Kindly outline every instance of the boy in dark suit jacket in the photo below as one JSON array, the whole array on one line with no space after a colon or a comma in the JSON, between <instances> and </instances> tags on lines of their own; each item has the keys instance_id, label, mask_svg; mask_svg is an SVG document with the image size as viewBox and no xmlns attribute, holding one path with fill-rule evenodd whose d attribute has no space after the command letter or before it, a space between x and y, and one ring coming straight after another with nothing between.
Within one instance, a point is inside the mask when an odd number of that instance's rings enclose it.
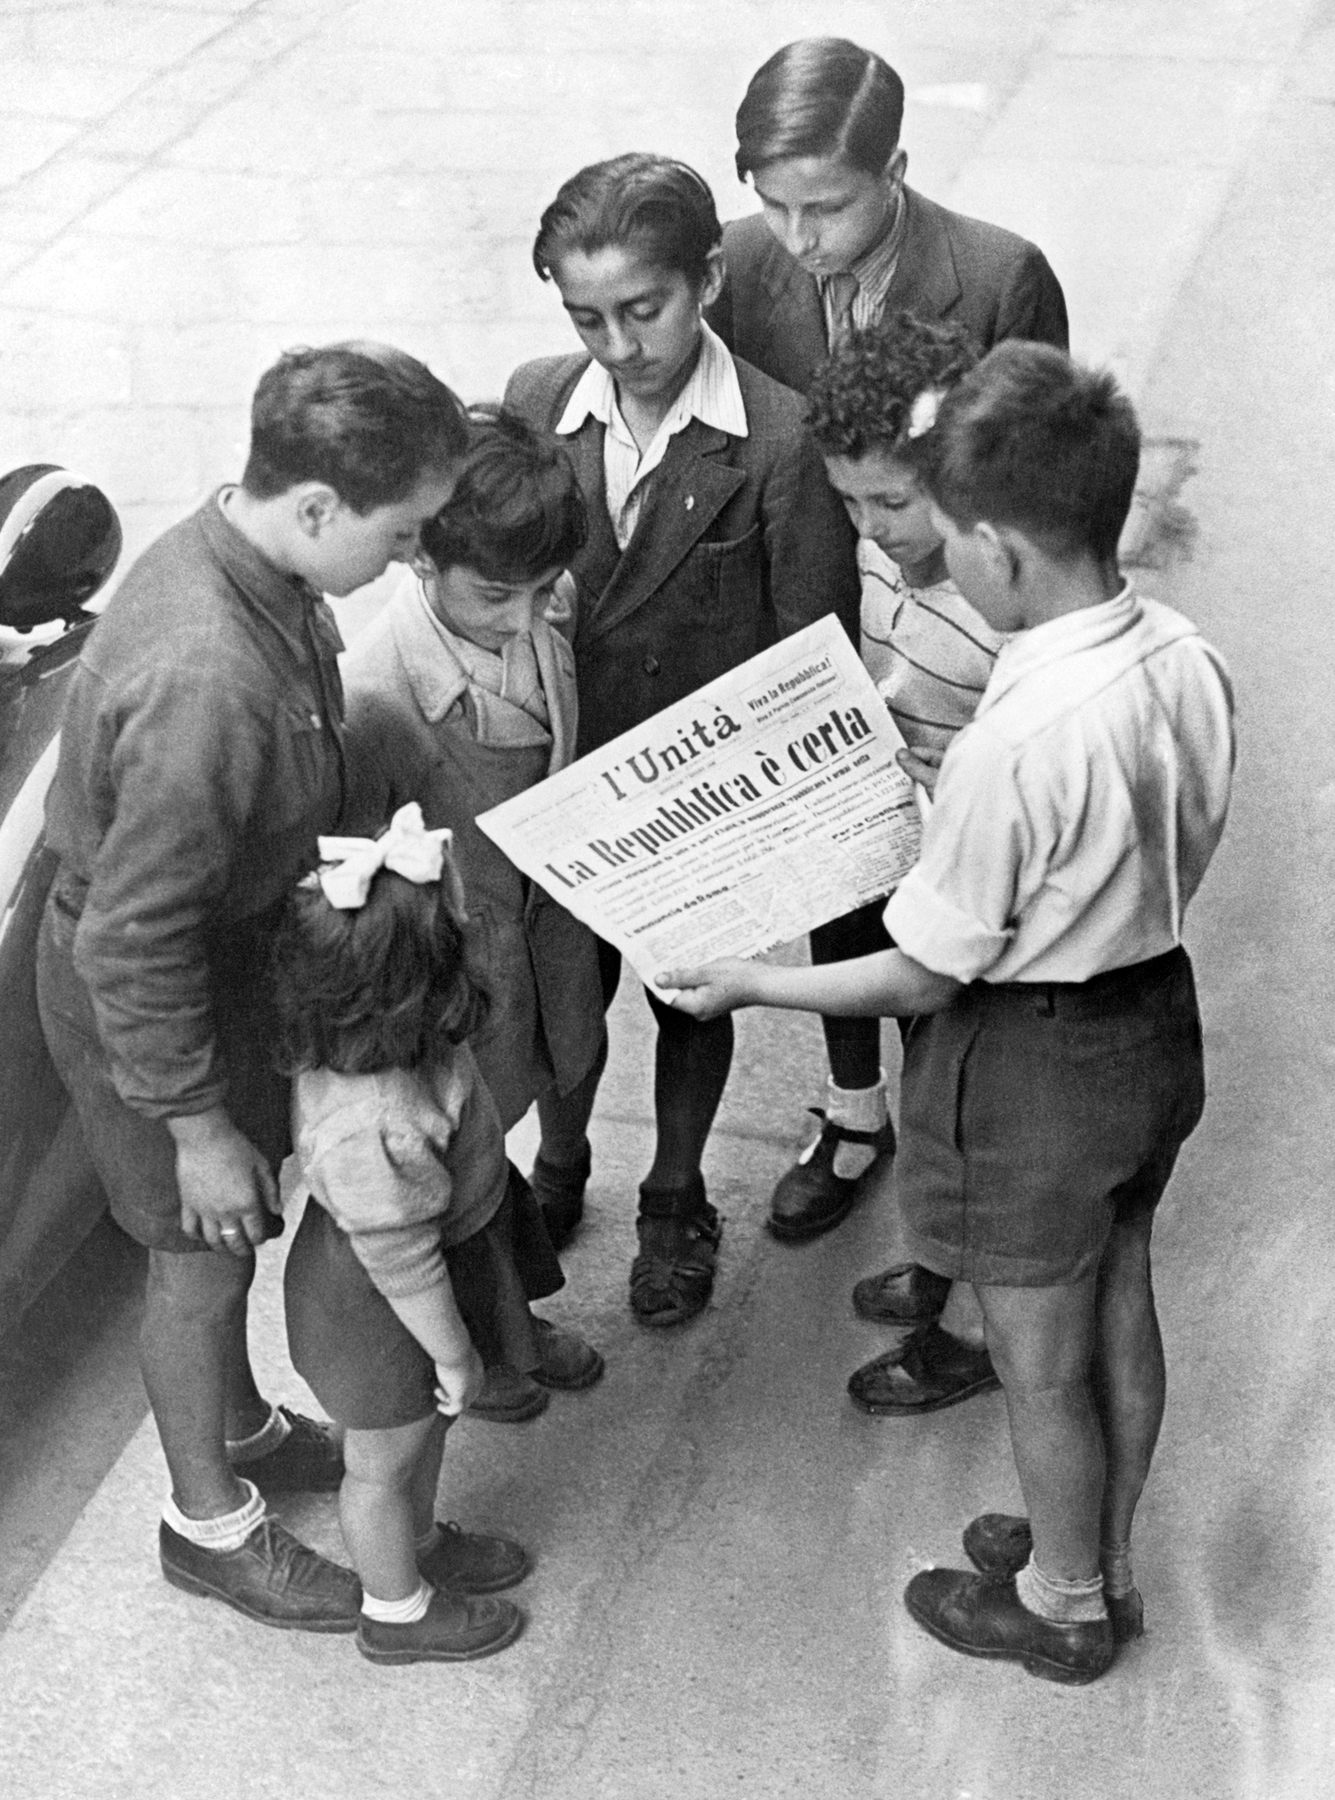
<instances>
[{"instance_id":1,"label":"boy in dark suit jacket","mask_svg":"<svg viewBox=\"0 0 1335 1800\"><path fill-rule=\"evenodd\" d=\"M982 352L1004 338L1027 338L1067 348L1067 319L1062 291L1041 250L1009 231L954 213L905 187L906 153L898 146L905 90L898 74L878 56L840 38L799 39L776 53L753 77L736 118L738 177L751 176L762 212L724 229L725 287L707 317L732 350L804 394L823 359L854 329L866 329L899 311L964 325ZM856 1202L882 1187L895 1149L880 1058L878 1021L824 1019L831 1074L819 1135L775 1189L770 1229L785 1241L804 1241L836 1226ZM907 1264L873 1279L875 1316L896 1323L930 1324L940 1309L940 1287ZM948 1404L976 1391L977 1355L963 1353L956 1337L935 1335L952 1350L945 1362L907 1383L906 1410ZM873 906L812 933L812 959L818 963L871 954L878 944L880 906ZM856 587L855 540L850 526L841 553L841 578Z\"/></svg>"},{"instance_id":2,"label":"boy in dark suit jacket","mask_svg":"<svg viewBox=\"0 0 1335 1800\"><path fill-rule=\"evenodd\" d=\"M722 285L720 230L710 189L691 169L663 158L630 154L582 171L565 184L543 217L533 256L540 275L554 280L588 354L538 360L515 372L505 402L568 447L589 509L590 537L571 565L577 591L573 629L579 708L580 755L635 726L785 635L835 609L852 635L856 630L856 590L838 584L837 571L848 526L804 424L800 396L734 357L701 318ZM645 1324L674 1325L698 1313L711 1291L720 1221L706 1199L699 1163L732 1059L732 1030L726 1018L701 1025L649 994L658 1025L655 1161L640 1191L639 1253L631 1273L632 1308ZM585 1126L594 1095L583 1091L582 1117L571 1117L569 1099L540 1101L544 1148L534 1176L540 1199L555 1206L553 1167L567 1167L566 1188L582 1190L590 1168ZM605 1000L614 993L621 959L605 944L601 951Z\"/></svg>"}]
</instances>

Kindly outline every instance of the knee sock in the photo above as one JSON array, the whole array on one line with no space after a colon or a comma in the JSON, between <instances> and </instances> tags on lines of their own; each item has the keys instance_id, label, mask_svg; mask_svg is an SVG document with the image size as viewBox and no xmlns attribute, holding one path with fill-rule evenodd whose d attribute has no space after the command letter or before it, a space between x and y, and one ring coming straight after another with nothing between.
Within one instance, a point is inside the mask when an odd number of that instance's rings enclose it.
<instances>
[{"instance_id":1,"label":"knee sock","mask_svg":"<svg viewBox=\"0 0 1335 1800\"><path fill-rule=\"evenodd\" d=\"M1103 1543L1100 1547L1100 1557L1104 1593L1109 1598L1122 1599L1134 1591L1135 1584L1131 1561L1130 1539L1118 1544Z\"/></svg>"},{"instance_id":2,"label":"knee sock","mask_svg":"<svg viewBox=\"0 0 1335 1800\"><path fill-rule=\"evenodd\" d=\"M882 1130L888 1121L886 1081L883 1070L879 1080L869 1088L845 1089L836 1086L832 1078L827 1080L826 1117L830 1123L852 1130L875 1132ZM875 1158L876 1152L874 1146L840 1141L836 1146L833 1163L834 1175L844 1179L855 1179L865 1172ZM808 1160L815 1147L814 1143L801 1160Z\"/></svg>"},{"instance_id":3,"label":"knee sock","mask_svg":"<svg viewBox=\"0 0 1335 1800\"><path fill-rule=\"evenodd\" d=\"M170 1494L163 1508L163 1519L170 1528L191 1543L212 1551L225 1552L239 1549L265 1516L265 1502L255 1485L243 1479L242 1484L247 1491L247 1499L241 1507L228 1514L200 1520L189 1518L181 1512Z\"/></svg>"},{"instance_id":4,"label":"knee sock","mask_svg":"<svg viewBox=\"0 0 1335 1800\"><path fill-rule=\"evenodd\" d=\"M378 1623L406 1625L420 1621L426 1614L434 1591L429 1583L422 1579L416 1592L403 1599L391 1601L378 1600L363 1588L361 1611L368 1618Z\"/></svg>"},{"instance_id":5,"label":"knee sock","mask_svg":"<svg viewBox=\"0 0 1335 1800\"><path fill-rule=\"evenodd\" d=\"M259 1431L244 1438L226 1440L226 1451L229 1462L235 1464L253 1461L278 1449L290 1434L292 1427L277 1406L271 1406L269 1419Z\"/></svg>"},{"instance_id":6,"label":"knee sock","mask_svg":"<svg viewBox=\"0 0 1335 1800\"><path fill-rule=\"evenodd\" d=\"M1103 1594L1103 1578L1100 1573L1086 1580L1067 1581L1048 1576L1037 1566L1032 1556L1016 1578L1017 1594L1025 1608L1049 1622L1069 1624L1096 1623L1105 1619L1107 1615Z\"/></svg>"}]
</instances>

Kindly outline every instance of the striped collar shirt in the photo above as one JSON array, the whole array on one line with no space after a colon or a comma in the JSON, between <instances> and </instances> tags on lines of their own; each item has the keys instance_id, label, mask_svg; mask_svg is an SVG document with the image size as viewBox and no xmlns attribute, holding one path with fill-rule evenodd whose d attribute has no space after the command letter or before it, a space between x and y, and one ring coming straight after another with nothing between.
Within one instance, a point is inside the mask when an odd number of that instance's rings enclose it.
<instances>
[{"instance_id":1,"label":"striped collar shirt","mask_svg":"<svg viewBox=\"0 0 1335 1800\"><path fill-rule=\"evenodd\" d=\"M642 455L621 413L612 376L598 362L591 362L578 381L556 428L558 435L574 435L590 416L604 424L604 471L607 509L619 548L625 550L635 529L653 473L662 462L671 439L694 419L737 438L748 437L746 412L734 361L729 349L707 324L703 324L701 349L695 369Z\"/></svg>"},{"instance_id":2,"label":"striped collar shirt","mask_svg":"<svg viewBox=\"0 0 1335 1800\"><path fill-rule=\"evenodd\" d=\"M876 325L884 311L889 289L895 274L907 224L907 204L901 188L894 217L887 231L848 270L858 283L852 304L851 324L856 331ZM833 345L836 334L837 321L830 276L820 280L820 287L827 343Z\"/></svg>"}]
</instances>

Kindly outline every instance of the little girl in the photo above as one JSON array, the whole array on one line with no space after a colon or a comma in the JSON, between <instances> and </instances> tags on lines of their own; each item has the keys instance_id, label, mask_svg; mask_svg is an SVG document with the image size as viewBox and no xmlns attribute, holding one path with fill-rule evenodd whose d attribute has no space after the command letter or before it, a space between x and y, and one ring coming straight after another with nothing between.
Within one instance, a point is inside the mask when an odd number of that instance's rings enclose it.
<instances>
[{"instance_id":1,"label":"little girl","mask_svg":"<svg viewBox=\"0 0 1335 1800\"><path fill-rule=\"evenodd\" d=\"M848 530L804 425L800 397L733 356L701 316L722 288L721 230L710 189L692 169L666 158L631 153L584 169L565 183L542 217L533 252L536 269L554 283L586 352L526 364L511 377L506 401L572 455L589 516L589 536L569 566L576 586L573 637L579 705L578 752L593 750L851 597L831 577ZM631 1271L632 1310L647 1325L674 1326L699 1312L711 1293L721 1221L705 1195L700 1159L729 1071L733 1040L730 1020L695 1021L649 994L658 1029L655 1081L656 1148L639 1196L639 1251ZM584 1130L593 1096L588 1083L578 1094L542 1100L545 1185L575 1195L589 1174ZM603 995L610 1003L621 959L602 944ZM851 603L843 609L850 634L857 628ZM556 1145L565 1145L568 1167L555 1163Z\"/></svg>"},{"instance_id":2,"label":"little girl","mask_svg":"<svg viewBox=\"0 0 1335 1800\"><path fill-rule=\"evenodd\" d=\"M380 839L320 838L321 868L292 895L274 953L284 1063L294 1078L294 1140L309 1199L288 1260L285 1286L290 1356L331 1417L345 1429L340 1524L363 1589L357 1647L374 1662L457 1661L494 1653L518 1637L524 1617L509 1600L478 1599L522 1580L530 1561L518 1543L435 1523L434 1505L446 1428L465 1409L482 1382L484 1357L523 1359L531 1352L531 1328L515 1255L522 1254L498 1115L465 1040L486 1008L466 965L461 928L462 888L447 854L448 830L427 831L416 803L401 807Z\"/></svg>"}]
</instances>

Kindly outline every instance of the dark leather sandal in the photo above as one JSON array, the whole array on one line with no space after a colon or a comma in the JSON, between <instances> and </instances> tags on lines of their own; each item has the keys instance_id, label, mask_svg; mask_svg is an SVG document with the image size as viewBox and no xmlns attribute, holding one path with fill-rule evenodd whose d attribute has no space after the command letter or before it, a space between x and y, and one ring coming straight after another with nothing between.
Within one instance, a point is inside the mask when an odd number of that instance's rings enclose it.
<instances>
[{"instance_id":1,"label":"dark leather sandal","mask_svg":"<svg viewBox=\"0 0 1335 1800\"><path fill-rule=\"evenodd\" d=\"M636 1317L646 1325L662 1327L680 1324L700 1313L711 1295L722 1224L721 1216L706 1200L703 1179L699 1174L686 1189L641 1189L637 1231L640 1249L632 1265L630 1280L631 1307Z\"/></svg>"},{"instance_id":2,"label":"dark leather sandal","mask_svg":"<svg viewBox=\"0 0 1335 1800\"><path fill-rule=\"evenodd\" d=\"M874 1322L896 1325L930 1324L940 1316L952 1284L950 1280L913 1263L900 1263L859 1281L853 1289L853 1307L858 1316Z\"/></svg>"}]
</instances>

